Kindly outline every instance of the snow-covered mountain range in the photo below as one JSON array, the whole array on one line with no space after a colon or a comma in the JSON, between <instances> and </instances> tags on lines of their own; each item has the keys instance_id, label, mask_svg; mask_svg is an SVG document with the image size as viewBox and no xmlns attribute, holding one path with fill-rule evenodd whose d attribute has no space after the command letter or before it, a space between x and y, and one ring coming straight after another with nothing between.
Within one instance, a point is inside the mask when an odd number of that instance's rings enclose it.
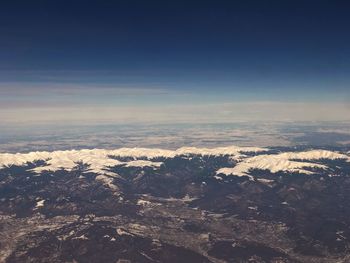
<instances>
[{"instance_id":1,"label":"snow-covered mountain range","mask_svg":"<svg viewBox=\"0 0 350 263\"><path fill-rule=\"evenodd\" d=\"M285 171L287 172L311 174L313 169L327 169L326 165L314 162L318 160L332 160L341 159L350 162L350 157L348 153L319 149L295 152L291 151L289 152L269 153L270 149L266 148L252 147L243 147L232 146L228 147L208 148L183 147L176 150L172 150L145 148L122 148L113 150L97 149L70 150L64 151L42 152L18 153L15 154L5 153L0 154L0 168L5 167L9 167L15 165L20 166L38 161L45 161L45 164L33 168L33 171L39 173L43 171L56 171L62 169L70 171L76 167L79 162L89 166L89 171L99 174L109 173L109 168L117 166L138 167L152 167L155 169L159 168L163 163L160 159L173 158L180 156L228 156L235 161L236 165L232 167L223 167L217 170L217 174L243 176L248 175L250 170L268 170L273 173ZM119 158L129 158L123 161Z\"/></svg>"}]
</instances>

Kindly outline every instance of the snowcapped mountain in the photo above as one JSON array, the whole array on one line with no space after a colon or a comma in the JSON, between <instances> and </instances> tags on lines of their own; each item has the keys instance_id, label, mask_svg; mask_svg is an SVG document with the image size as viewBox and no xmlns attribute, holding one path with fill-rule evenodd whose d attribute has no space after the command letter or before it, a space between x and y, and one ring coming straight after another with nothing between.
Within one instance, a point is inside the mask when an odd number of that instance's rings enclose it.
<instances>
[{"instance_id":1,"label":"snowcapped mountain","mask_svg":"<svg viewBox=\"0 0 350 263\"><path fill-rule=\"evenodd\" d=\"M119 166L136 167L143 167L145 166L158 168L164 163L153 160L160 159L173 158L181 156L227 156L238 163L233 167L226 167L220 168L217 172L218 174L235 175L239 176L248 175L250 170L268 170L273 173L285 171L309 174L312 168L327 169L326 165L307 161L328 160L344 160L350 163L350 156L346 153L324 150L313 150L297 152L273 153L265 154L269 149L265 148L247 147L233 147L206 148L184 147L175 150L171 150L144 148L122 148L114 150L95 149L89 150L76 150L45 152L37 152L10 154L0 154L0 167L10 167L15 164L19 166L38 161L44 161L46 165L37 166L32 170L39 173L43 171L55 171L62 169L70 171L77 167L77 163L80 162L89 166L89 171L100 174L106 173L109 167ZM128 158L128 161L121 161L117 158ZM252 157L245 154L253 154L256 155Z\"/></svg>"},{"instance_id":2,"label":"snowcapped mountain","mask_svg":"<svg viewBox=\"0 0 350 263\"><path fill-rule=\"evenodd\" d=\"M183 147L175 150L144 148L96 149L0 154L0 228L0 262L103 262L201 262L248 262L253 259L257 262L348 262L350 242L350 160L349 149L264 148L232 146L228 147L208 148Z\"/></svg>"}]
</instances>

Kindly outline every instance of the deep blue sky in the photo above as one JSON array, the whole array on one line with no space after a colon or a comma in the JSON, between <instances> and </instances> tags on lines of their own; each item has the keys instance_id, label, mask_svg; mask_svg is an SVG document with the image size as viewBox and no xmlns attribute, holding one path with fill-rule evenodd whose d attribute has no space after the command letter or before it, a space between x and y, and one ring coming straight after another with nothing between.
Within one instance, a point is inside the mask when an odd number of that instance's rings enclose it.
<instances>
[{"instance_id":1,"label":"deep blue sky","mask_svg":"<svg viewBox=\"0 0 350 263\"><path fill-rule=\"evenodd\" d=\"M337 102L349 99L350 69L350 1L299 0L267 1L109 1L38 1L11 1L0 2L0 90L3 102L7 102L7 107L16 106L21 103L30 105L53 101L59 106L62 99L60 90L66 92L90 90L86 95L67 102L94 105L106 103L110 106L142 104L157 104L180 101L187 103L200 101L217 103L235 100L244 101L293 101L297 102L320 101ZM129 90L134 98L142 88L141 96L132 99L127 96L121 100L121 95L104 91L106 87L113 89ZM149 91L153 94L157 94L153 100L142 96ZM40 101L33 99L39 91ZM171 94L171 98L162 96L163 93ZM177 96L188 94L185 99Z\"/></svg>"}]
</instances>

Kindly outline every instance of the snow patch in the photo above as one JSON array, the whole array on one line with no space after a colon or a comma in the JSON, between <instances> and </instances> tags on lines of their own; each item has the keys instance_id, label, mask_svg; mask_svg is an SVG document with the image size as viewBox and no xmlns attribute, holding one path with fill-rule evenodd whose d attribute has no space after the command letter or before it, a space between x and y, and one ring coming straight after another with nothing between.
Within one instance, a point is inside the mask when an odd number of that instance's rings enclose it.
<instances>
[{"instance_id":1,"label":"snow patch","mask_svg":"<svg viewBox=\"0 0 350 263\"><path fill-rule=\"evenodd\" d=\"M146 160L133 160L135 161L131 161L127 162L125 166L128 167L152 167L157 168L159 167L164 163L160 162L154 162Z\"/></svg>"},{"instance_id":2,"label":"snow patch","mask_svg":"<svg viewBox=\"0 0 350 263\"><path fill-rule=\"evenodd\" d=\"M45 207L44 206L45 200L39 200L41 201L37 201L35 208Z\"/></svg>"},{"instance_id":3,"label":"snow patch","mask_svg":"<svg viewBox=\"0 0 350 263\"><path fill-rule=\"evenodd\" d=\"M117 228L116 232L117 232L118 235L125 235L132 236L134 235L130 233L121 228Z\"/></svg>"},{"instance_id":4,"label":"snow patch","mask_svg":"<svg viewBox=\"0 0 350 263\"><path fill-rule=\"evenodd\" d=\"M137 201L137 205L145 206L153 204L152 203L152 202L145 200L140 199Z\"/></svg>"},{"instance_id":5,"label":"snow patch","mask_svg":"<svg viewBox=\"0 0 350 263\"><path fill-rule=\"evenodd\" d=\"M283 172L292 172L308 174L313 174L313 172L305 168L312 168L327 169L326 165L308 162L305 160L317 160L326 159L330 160L341 159L347 160L349 163L350 159L349 156L336 152L329 151L323 150L310 150L312 151L298 152L290 152L275 154L265 154L247 158L244 159L234 167L230 168L222 168L217 171L217 174L221 173L226 175L247 176L250 170L255 169L264 170L268 170L272 173Z\"/></svg>"},{"instance_id":6,"label":"snow patch","mask_svg":"<svg viewBox=\"0 0 350 263\"><path fill-rule=\"evenodd\" d=\"M109 177L110 176L103 175L99 174L101 175L96 176L95 180L99 181L104 185L113 190L118 190L118 187L114 184L113 183L113 178Z\"/></svg>"}]
</instances>

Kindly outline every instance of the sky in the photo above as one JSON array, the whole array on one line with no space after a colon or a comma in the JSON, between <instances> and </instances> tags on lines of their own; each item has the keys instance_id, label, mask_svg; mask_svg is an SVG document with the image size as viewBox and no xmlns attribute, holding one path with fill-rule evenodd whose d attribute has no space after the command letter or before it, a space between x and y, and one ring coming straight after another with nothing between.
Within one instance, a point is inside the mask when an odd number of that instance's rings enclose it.
<instances>
[{"instance_id":1,"label":"sky","mask_svg":"<svg viewBox=\"0 0 350 263\"><path fill-rule=\"evenodd\" d=\"M346 1L307 0L261 1L105 1L54 1L19 1L13 0L0 2L0 124L73 123L184 123L207 123L249 121L350 121L350 3Z\"/></svg>"}]
</instances>

